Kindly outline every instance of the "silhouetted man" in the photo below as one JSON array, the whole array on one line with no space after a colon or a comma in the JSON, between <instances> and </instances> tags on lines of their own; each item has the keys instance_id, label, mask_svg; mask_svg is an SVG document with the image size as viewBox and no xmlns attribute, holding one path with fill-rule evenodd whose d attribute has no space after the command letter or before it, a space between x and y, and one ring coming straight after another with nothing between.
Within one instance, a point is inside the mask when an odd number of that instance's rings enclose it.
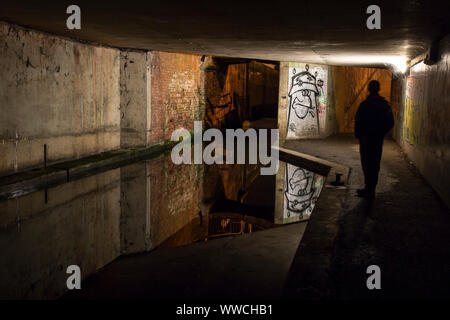
<instances>
[{"instance_id":1,"label":"silhouetted man","mask_svg":"<svg viewBox=\"0 0 450 320\"><path fill-rule=\"evenodd\" d=\"M392 129L394 122L391 108L386 100L378 94L380 87L380 82L373 80L368 84L369 96L360 105L356 114L355 121L355 136L360 142L360 150L361 162L365 180L365 188L357 190L358 196L370 198L374 197L379 174L384 136Z\"/></svg>"}]
</instances>

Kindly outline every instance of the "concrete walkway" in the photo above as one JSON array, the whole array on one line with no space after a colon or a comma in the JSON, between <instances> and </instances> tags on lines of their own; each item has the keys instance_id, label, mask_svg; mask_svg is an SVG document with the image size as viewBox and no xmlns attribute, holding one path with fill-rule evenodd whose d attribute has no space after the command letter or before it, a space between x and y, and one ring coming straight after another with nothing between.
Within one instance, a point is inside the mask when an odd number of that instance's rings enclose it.
<instances>
[{"instance_id":1,"label":"concrete walkway","mask_svg":"<svg viewBox=\"0 0 450 320\"><path fill-rule=\"evenodd\" d=\"M291 225L262 231L179 247L159 249L148 253L122 257L108 265L82 283L82 289L68 292L62 299L173 299L182 301L196 299L206 300L231 299L281 299L285 280L306 225L304 222Z\"/></svg>"},{"instance_id":2,"label":"concrete walkway","mask_svg":"<svg viewBox=\"0 0 450 320\"><path fill-rule=\"evenodd\" d=\"M375 200L371 203L355 196L356 189L363 186L363 177L359 157L357 140L350 136L337 136L322 140L313 140L289 142L287 146L299 151L346 165L352 169L347 190L325 189L309 223L286 282L285 297L295 299L403 299L411 298L442 299L450 299L450 213L432 189L402 155L400 148L391 140L385 140L379 183ZM366 268L373 263L381 268L381 290L368 290L366 286L367 277Z\"/></svg>"}]
</instances>

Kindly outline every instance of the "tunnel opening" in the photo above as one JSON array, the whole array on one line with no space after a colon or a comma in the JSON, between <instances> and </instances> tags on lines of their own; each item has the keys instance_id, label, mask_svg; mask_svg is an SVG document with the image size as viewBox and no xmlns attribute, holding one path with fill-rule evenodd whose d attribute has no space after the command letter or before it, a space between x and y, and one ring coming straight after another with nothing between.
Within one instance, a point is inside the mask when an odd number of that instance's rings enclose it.
<instances>
[{"instance_id":1,"label":"tunnel opening","mask_svg":"<svg viewBox=\"0 0 450 320\"><path fill-rule=\"evenodd\" d=\"M206 39L197 39L199 32L190 38L170 39L183 30L151 35L139 33L131 39L132 30L109 40L109 44L88 42L101 35L122 33L108 28L80 34L82 41L61 36L62 32L47 33L1 21L0 28L3 57L0 61L2 102L6 106L1 121L0 204L0 245L5 258L0 261L0 297L55 298L67 292L65 266L75 264L81 266L85 278L122 257L137 254L128 272L141 268L145 279L160 287L159 279L146 277L152 261L145 266L140 253L167 258L160 260L161 274L169 283L172 276L166 269L166 262L174 261L173 273L197 263L205 270L198 250L203 241L215 244L201 253L220 261L214 266L228 274L236 265L223 268L231 260L242 252L252 260L242 269L259 264L263 268L253 273L258 279L270 262L278 277L268 292L282 283L305 231L306 223L292 223L307 220L313 211L323 214L311 224L309 242L303 242L300 260L304 263L303 248L310 248L306 276L311 278L311 288L303 283L291 291L295 294L305 289L323 293L314 286L331 273L329 269L318 275L313 273L324 266L336 266L331 275L365 274L353 263L390 262L399 256L398 270L387 274L404 288L415 287L414 272L419 269L431 283L435 277L447 278L440 260L448 262L446 247L440 245L447 237L448 221L447 208L437 206L433 191L419 176L411 174L409 164L413 163L447 204L449 199L448 100L449 38L434 39L432 48L422 56L413 57L426 46L423 29L427 20L412 9L414 36L410 36L406 24L391 34L391 29L348 33L324 20L320 30L314 26L313 14L300 19L285 19L285 7L277 6L283 10L283 23L267 34L255 27L254 40L233 39L236 34L217 34ZM168 154L173 146L172 134L180 126L192 133L195 121L203 122L203 129L215 128L224 133L228 129L280 129L280 145L303 154L297 155L312 166L283 162L277 175L261 176L259 164L175 165ZM392 106L396 122L392 134L397 144L389 140L388 158L376 212L370 212L348 195L361 180L361 174L355 171L356 180L349 179L350 166L359 168L359 153L353 136L355 112L365 96L367 83L373 78L381 82L381 94ZM346 5L334 21L358 21ZM138 24L149 25L148 30L158 30L149 21L166 24L163 19L140 19ZM366 32L378 32L370 46L362 45ZM326 164L331 171L316 172L310 162ZM410 279L401 276L405 263L413 263ZM239 11L234 15L244 14L246 20L263 21L260 16ZM233 249L222 256L222 250L237 237ZM157 250L190 245L187 251ZM219 54L259 58L224 58ZM438 271L429 272L427 258ZM417 293L428 287L423 283L415 288ZM219 279L216 289L227 289ZM399 153L404 152L410 159L406 163ZM405 20L390 16L391 23ZM422 244L434 244L432 252ZM409 290L396 288L400 296ZM169 252L176 252L181 264ZM323 41L331 35L335 42ZM274 37L265 43L261 37ZM186 277L198 276L197 270ZM280 257L284 265L274 263ZM100 25L91 22L90 29ZM297 27L305 21L305 29ZM191 283L185 286L188 295Z\"/></svg>"},{"instance_id":2,"label":"tunnel opening","mask_svg":"<svg viewBox=\"0 0 450 320\"><path fill-rule=\"evenodd\" d=\"M205 123L207 128L216 128L222 130L226 129L247 128L257 126L259 121L266 119L267 123L262 122L260 125L265 128L269 128L276 127L277 108L278 102L279 72L279 62L245 59L240 59L213 57L206 68L206 89Z\"/></svg>"},{"instance_id":3,"label":"tunnel opening","mask_svg":"<svg viewBox=\"0 0 450 320\"><path fill-rule=\"evenodd\" d=\"M217 57L212 57L209 64L206 68L206 101L204 122L206 127L219 129L224 135L227 129L277 129L277 124L279 76L279 62ZM240 212L244 214L273 221L275 177L259 177L260 165L258 164L215 164L205 169L205 190L214 190L213 195L205 199L214 203L211 209L211 213L223 214L225 212ZM245 141L246 157L248 163L249 141ZM209 183L218 179L217 185L212 188ZM261 197L259 201L255 201L257 197Z\"/></svg>"}]
</instances>

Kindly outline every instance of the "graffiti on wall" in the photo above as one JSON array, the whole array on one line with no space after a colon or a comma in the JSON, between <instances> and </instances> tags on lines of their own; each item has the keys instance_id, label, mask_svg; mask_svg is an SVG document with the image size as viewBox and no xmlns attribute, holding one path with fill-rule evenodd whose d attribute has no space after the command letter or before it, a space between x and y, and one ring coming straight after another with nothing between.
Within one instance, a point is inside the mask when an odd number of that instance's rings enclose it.
<instances>
[{"instance_id":1,"label":"graffiti on wall","mask_svg":"<svg viewBox=\"0 0 450 320\"><path fill-rule=\"evenodd\" d=\"M288 96L287 121L287 138L297 138L315 136L319 135L324 130L326 117L327 95L327 68L320 66L315 66L311 68L308 64L304 65L298 64L291 64L289 71Z\"/></svg>"},{"instance_id":2,"label":"graffiti on wall","mask_svg":"<svg viewBox=\"0 0 450 320\"><path fill-rule=\"evenodd\" d=\"M412 77L408 77L406 87L405 101L405 105L403 123L403 135L405 139L409 144L414 145L419 143L419 139L421 136L421 132L423 128L422 120L423 118L421 113L423 109L422 107L424 94L423 93L424 87L425 87L420 78Z\"/></svg>"},{"instance_id":3,"label":"graffiti on wall","mask_svg":"<svg viewBox=\"0 0 450 320\"><path fill-rule=\"evenodd\" d=\"M306 220L310 217L323 186L325 178L322 176L308 170L286 163L285 172L284 204L283 217L284 223Z\"/></svg>"}]
</instances>

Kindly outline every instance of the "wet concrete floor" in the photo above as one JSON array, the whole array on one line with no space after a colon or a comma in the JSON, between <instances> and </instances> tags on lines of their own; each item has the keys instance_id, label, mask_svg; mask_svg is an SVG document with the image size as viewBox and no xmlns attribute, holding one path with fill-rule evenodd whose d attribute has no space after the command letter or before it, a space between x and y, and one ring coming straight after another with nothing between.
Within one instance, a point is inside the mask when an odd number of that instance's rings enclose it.
<instances>
[{"instance_id":1,"label":"wet concrete floor","mask_svg":"<svg viewBox=\"0 0 450 320\"><path fill-rule=\"evenodd\" d=\"M450 299L450 213L434 191L410 164L394 141L385 139L379 183L375 200L370 204L364 199L355 196L356 189L363 186L363 177L359 157L357 140L347 134L322 140L314 140L291 142L289 146L315 156L334 161L347 165L352 169L347 190L324 190L320 200L310 221L291 268L286 284L284 297L295 299ZM366 268L374 264L381 268L381 290L368 290L366 284L367 277Z\"/></svg>"}]
</instances>

